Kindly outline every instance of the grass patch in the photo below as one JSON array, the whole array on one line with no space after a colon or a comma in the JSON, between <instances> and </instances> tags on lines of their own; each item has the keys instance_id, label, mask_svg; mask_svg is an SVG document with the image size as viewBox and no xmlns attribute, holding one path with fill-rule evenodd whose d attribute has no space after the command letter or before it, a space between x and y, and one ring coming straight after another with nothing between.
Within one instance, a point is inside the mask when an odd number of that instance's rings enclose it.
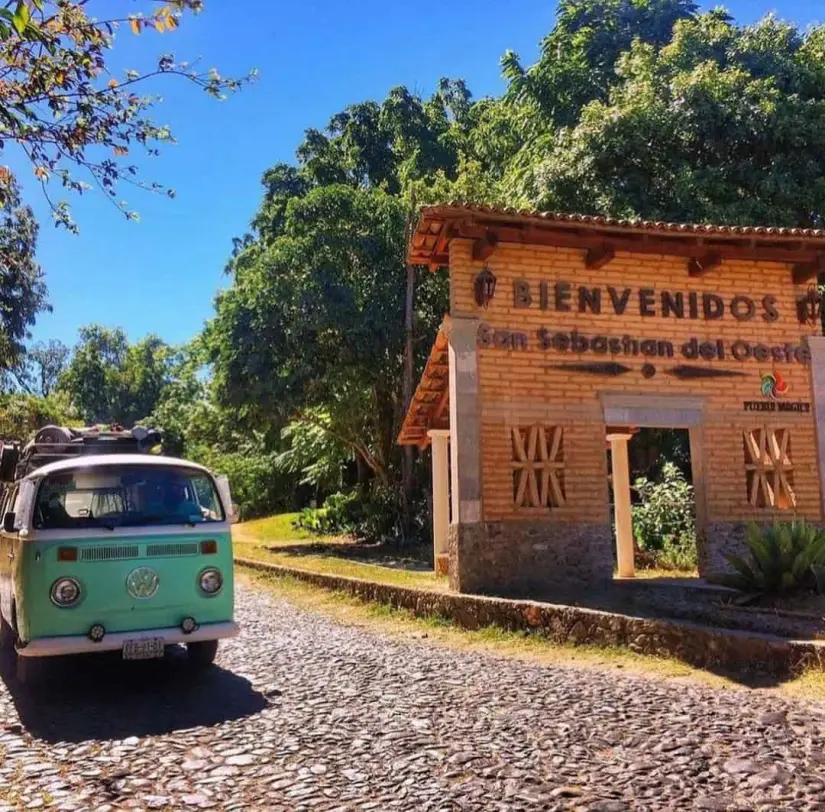
<instances>
[{"instance_id":1,"label":"grass patch","mask_svg":"<svg viewBox=\"0 0 825 812\"><path fill-rule=\"evenodd\" d=\"M280 545L292 544L296 542L310 542L319 540L323 537L315 536L306 530L298 529L293 526L293 521L299 517L300 513L284 513L235 525L233 529L233 536L243 540L263 542Z\"/></svg>"},{"instance_id":2,"label":"grass patch","mask_svg":"<svg viewBox=\"0 0 825 812\"><path fill-rule=\"evenodd\" d=\"M352 538L319 536L294 528L291 521L299 514L291 513L234 525L232 533L235 556L332 575L359 578L408 587L417 587L436 590L446 590L448 585L446 576L437 578L431 570L407 569L398 552L393 556L387 556L389 563L382 563L380 556L374 561L353 561L353 557L374 555L375 551L359 545Z\"/></svg>"},{"instance_id":3,"label":"grass patch","mask_svg":"<svg viewBox=\"0 0 825 812\"><path fill-rule=\"evenodd\" d=\"M643 569L636 569L635 580L677 579L699 579L699 575L697 570L684 570L670 569L647 568Z\"/></svg>"},{"instance_id":4,"label":"grass patch","mask_svg":"<svg viewBox=\"0 0 825 812\"><path fill-rule=\"evenodd\" d=\"M806 672L781 686L783 692L795 697L820 701L825 700L825 673L813 669Z\"/></svg>"},{"instance_id":5,"label":"grass patch","mask_svg":"<svg viewBox=\"0 0 825 812\"><path fill-rule=\"evenodd\" d=\"M410 638L459 650L512 658L542 665L598 669L614 675L618 672L662 680L689 681L721 690L759 690L808 699L825 700L825 673L813 670L793 679L777 684L769 679L755 679L752 686L743 685L741 678L729 677L695 667L674 658L638 654L623 647L589 645L559 644L534 633L508 631L498 626L487 626L477 630L468 630L441 616L416 617L412 611L380 603L364 602L346 593L313 586L293 577L240 569L238 580L261 585L303 609L322 613L343 624L394 636Z\"/></svg>"},{"instance_id":6,"label":"grass patch","mask_svg":"<svg viewBox=\"0 0 825 812\"><path fill-rule=\"evenodd\" d=\"M297 554L292 551L269 550L257 543L235 539L234 544L235 557L244 558L303 569L308 571L338 576L358 578L407 587L415 587L433 590L448 590L448 581L447 577L438 577L432 572L411 571L339 558L325 553L313 554L308 551Z\"/></svg>"}]
</instances>

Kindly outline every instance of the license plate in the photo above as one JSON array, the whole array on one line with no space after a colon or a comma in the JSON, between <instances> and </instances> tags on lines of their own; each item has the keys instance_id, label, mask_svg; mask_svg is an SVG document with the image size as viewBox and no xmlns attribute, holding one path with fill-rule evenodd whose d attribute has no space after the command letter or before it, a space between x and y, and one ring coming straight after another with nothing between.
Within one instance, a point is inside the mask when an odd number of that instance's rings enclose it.
<instances>
[{"instance_id":1,"label":"license plate","mask_svg":"<svg viewBox=\"0 0 825 812\"><path fill-rule=\"evenodd\" d=\"M147 639L128 640L124 642L122 652L124 660L140 660L160 658L164 657L164 640L161 638L151 638Z\"/></svg>"}]
</instances>

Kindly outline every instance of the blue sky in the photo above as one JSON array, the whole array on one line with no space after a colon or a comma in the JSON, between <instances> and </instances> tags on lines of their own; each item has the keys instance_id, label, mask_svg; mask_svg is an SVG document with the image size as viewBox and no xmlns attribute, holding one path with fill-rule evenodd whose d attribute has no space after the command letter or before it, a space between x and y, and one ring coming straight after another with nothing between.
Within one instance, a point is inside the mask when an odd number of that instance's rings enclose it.
<instances>
[{"instance_id":1,"label":"blue sky","mask_svg":"<svg viewBox=\"0 0 825 812\"><path fill-rule=\"evenodd\" d=\"M546 0L523 0L509 5L497 0L453 0L422 15L421 8L394 0L305 0L301 2L234 0L206 0L204 14L189 18L175 34L134 36L123 31L112 61L120 69L147 66L162 50L173 50L179 59L203 58L203 66L215 65L225 74L241 74L254 67L260 70L259 82L223 103L213 102L193 88L172 81L155 87L164 97L155 119L171 126L179 144L165 148L161 157L145 163L145 178L166 183L178 192L174 201L133 190L120 193L141 215L140 223L127 222L98 192L70 200L82 233L76 237L54 228L30 175L23 176L24 193L43 222L38 257L46 273L54 312L39 317L34 339L57 338L73 345L79 326L92 322L122 326L133 340L153 331L174 344L193 338L211 314L214 294L228 282L222 271L233 237L243 233L259 202L261 172L277 161L291 160L306 127L323 127L330 115L349 103L368 98L382 99L389 88L401 84L428 95L440 76L464 77L476 96L500 93L499 57L510 47L529 63L537 57L539 40L552 28L555 4ZM770 11L803 25L815 20L814 3L790 0L779 5L768 0L737 0L726 5L738 21L751 21Z\"/></svg>"}]
</instances>

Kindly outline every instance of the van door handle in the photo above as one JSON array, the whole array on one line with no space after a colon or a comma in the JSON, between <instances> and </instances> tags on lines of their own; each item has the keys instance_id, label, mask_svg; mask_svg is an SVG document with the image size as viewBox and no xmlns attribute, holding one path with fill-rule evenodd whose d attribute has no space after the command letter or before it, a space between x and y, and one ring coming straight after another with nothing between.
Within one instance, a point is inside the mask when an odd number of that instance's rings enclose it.
<instances>
[{"instance_id":1,"label":"van door handle","mask_svg":"<svg viewBox=\"0 0 825 812\"><path fill-rule=\"evenodd\" d=\"M10 560L14 560L15 556L14 557L14 553L9 553L8 552L7 557Z\"/></svg>"}]
</instances>

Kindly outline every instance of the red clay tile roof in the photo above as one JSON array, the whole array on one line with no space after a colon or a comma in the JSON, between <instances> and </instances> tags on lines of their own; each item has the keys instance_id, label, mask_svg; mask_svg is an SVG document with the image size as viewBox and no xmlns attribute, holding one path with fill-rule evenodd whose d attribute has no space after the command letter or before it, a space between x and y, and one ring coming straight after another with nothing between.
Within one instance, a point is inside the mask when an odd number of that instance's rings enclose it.
<instances>
[{"instance_id":1,"label":"red clay tile roof","mask_svg":"<svg viewBox=\"0 0 825 812\"><path fill-rule=\"evenodd\" d=\"M449 428L449 376L447 327L450 318L445 316L445 321L440 327L420 381L412 399L397 441L401 445L416 445L423 447L431 442L427 434L430 429Z\"/></svg>"},{"instance_id":2,"label":"red clay tile roof","mask_svg":"<svg viewBox=\"0 0 825 812\"><path fill-rule=\"evenodd\" d=\"M505 242L522 232L517 242L553 244L554 238L562 240L559 244L569 244L572 238L582 238L581 247L586 247L586 239L617 240L622 248L634 240L641 247L645 239L662 238L655 243L656 253L671 252L687 255L691 249L684 242L710 250L721 247L728 251L753 252L763 249L773 250L776 259L785 251L788 261L811 261L813 255L825 251L825 229L705 224L690 224L617 218L602 216L540 211L458 203L422 207L409 252L409 261L418 264L438 265L446 263L448 242L455 237L471 237L480 230L499 230Z\"/></svg>"}]
</instances>

